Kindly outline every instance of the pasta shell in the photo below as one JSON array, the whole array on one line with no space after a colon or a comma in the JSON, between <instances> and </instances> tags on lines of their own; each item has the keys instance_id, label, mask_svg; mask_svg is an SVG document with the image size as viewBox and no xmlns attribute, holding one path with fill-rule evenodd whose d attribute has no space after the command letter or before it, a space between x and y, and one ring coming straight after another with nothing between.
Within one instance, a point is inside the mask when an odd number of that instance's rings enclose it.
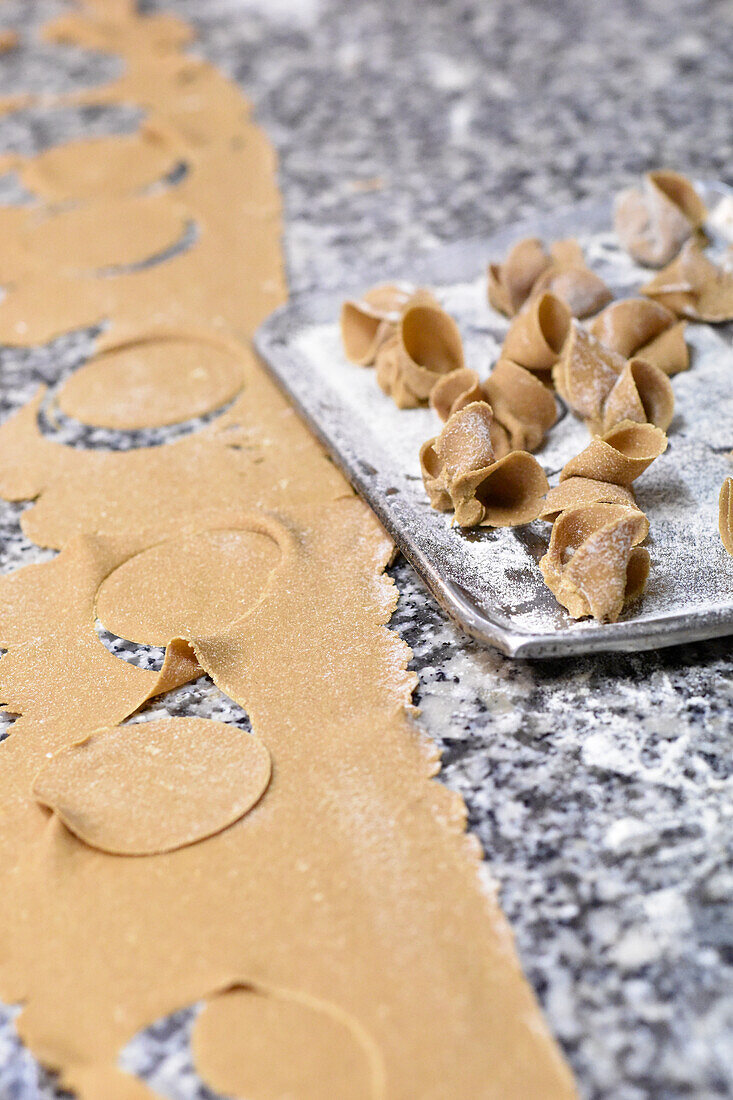
<instances>
[{"instance_id":1,"label":"pasta shell","mask_svg":"<svg viewBox=\"0 0 733 1100\"><path fill-rule=\"evenodd\" d=\"M679 321L652 340L638 349L637 355L656 366L666 374L671 376L688 369L690 364L689 350L685 339L686 321Z\"/></svg>"},{"instance_id":2,"label":"pasta shell","mask_svg":"<svg viewBox=\"0 0 733 1100\"><path fill-rule=\"evenodd\" d=\"M414 292L414 288L404 284L380 284L367 291L361 299L346 301L342 307L340 320L342 340L346 357L358 365L368 366L373 363L380 348L395 331L402 310Z\"/></svg>"},{"instance_id":3,"label":"pasta shell","mask_svg":"<svg viewBox=\"0 0 733 1100\"><path fill-rule=\"evenodd\" d=\"M541 274L533 287L532 294L552 293L567 305L573 317L584 318L596 313L612 300L613 295L606 283L583 262L579 264L554 265Z\"/></svg>"},{"instance_id":4,"label":"pasta shell","mask_svg":"<svg viewBox=\"0 0 733 1100\"><path fill-rule=\"evenodd\" d=\"M664 432L650 424L639 424L629 421L623 421L598 438L593 440L581 453L570 460L559 474L561 483L571 477L582 477L628 487L667 447L667 438Z\"/></svg>"},{"instance_id":5,"label":"pasta shell","mask_svg":"<svg viewBox=\"0 0 733 1100\"><path fill-rule=\"evenodd\" d=\"M719 267L710 260L695 241L690 241L684 247L678 257L641 289L641 293L660 303L677 314L698 321L717 323L733 320L733 271Z\"/></svg>"},{"instance_id":6,"label":"pasta shell","mask_svg":"<svg viewBox=\"0 0 733 1100\"><path fill-rule=\"evenodd\" d=\"M534 374L508 359L500 358L484 384L483 391L493 411L495 420L502 424L508 433L512 449L532 451L541 445L546 434L557 420L557 406L553 395Z\"/></svg>"},{"instance_id":7,"label":"pasta shell","mask_svg":"<svg viewBox=\"0 0 733 1100\"><path fill-rule=\"evenodd\" d=\"M722 486L719 499L719 529L724 548L733 557L733 477L727 477Z\"/></svg>"},{"instance_id":8,"label":"pasta shell","mask_svg":"<svg viewBox=\"0 0 733 1100\"><path fill-rule=\"evenodd\" d=\"M480 383L478 374L470 368L461 368L441 377L436 383L431 392L429 401L430 405L438 414L443 422L447 421L451 414L473 402L484 400L484 394Z\"/></svg>"},{"instance_id":9,"label":"pasta shell","mask_svg":"<svg viewBox=\"0 0 733 1100\"><path fill-rule=\"evenodd\" d=\"M570 310L560 299L551 294L545 293L532 299L512 323L507 333L501 352L501 358L509 359L530 371L545 371L550 369L558 359L570 329L571 317Z\"/></svg>"},{"instance_id":10,"label":"pasta shell","mask_svg":"<svg viewBox=\"0 0 733 1100\"><path fill-rule=\"evenodd\" d=\"M377 365L377 380L384 392L393 397L399 407L414 407L427 401L436 383L446 375L464 367L463 349L459 330L452 318L433 300L427 297L415 297L410 301L399 319L394 342L380 352Z\"/></svg>"},{"instance_id":11,"label":"pasta shell","mask_svg":"<svg viewBox=\"0 0 733 1100\"><path fill-rule=\"evenodd\" d=\"M579 476L573 476L562 482L547 493L539 518L552 523L565 511L579 506L600 503L621 505L632 508L637 507L633 492L630 488Z\"/></svg>"},{"instance_id":12,"label":"pasta shell","mask_svg":"<svg viewBox=\"0 0 733 1100\"><path fill-rule=\"evenodd\" d=\"M544 472L534 458L526 452L516 451L495 460L491 439L492 411L486 402L474 402L452 414L438 437L424 444L420 455L424 481L432 506L446 511L446 493L455 512L455 522L461 526L511 526L532 521L537 515L548 484Z\"/></svg>"},{"instance_id":13,"label":"pasta shell","mask_svg":"<svg viewBox=\"0 0 733 1100\"><path fill-rule=\"evenodd\" d=\"M609 348L627 359L637 356L645 358L670 376L689 367L689 353L684 337L685 323L677 321L675 314L660 303L644 297L635 297L612 303L595 318L590 327L591 333Z\"/></svg>"},{"instance_id":14,"label":"pasta shell","mask_svg":"<svg viewBox=\"0 0 733 1100\"><path fill-rule=\"evenodd\" d=\"M626 420L642 423L651 423L666 433L674 414L674 394L668 376L657 367L641 358L633 358L627 363L606 400L603 416L603 428L606 432L619 423Z\"/></svg>"},{"instance_id":15,"label":"pasta shell","mask_svg":"<svg viewBox=\"0 0 733 1100\"><path fill-rule=\"evenodd\" d=\"M662 267L674 258L691 235L704 222L706 215L705 206L690 181L683 176L669 171L648 172L643 178L641 186L625 190L618 197L615 205L614 226L621 243L635 260L647 266Z\"/></svg>"},{"instance_id":16,"label":"pasta shell","mask_svg":"<svg viewBox=\"0 0 733 1100\"><path fill-rule=\"evenodd\" d=\"M605 347L601 342L574 321L560 357L553 369L553 378L558 393L574 412L584 418L597 419L601 416L604 403L625 364L621 356Z\"/></svg>"},{"instance_id":17,"label":"pasta shell","mask_svg":"<svg viewBox=\"0 0 733 1100\"><path fill-rule=\"evenodd\" d=\"M616 621L625 603L642 593L649 571L649 556L647 551L638 545L648 533L648 522L641 512L620 505L598 503L572 508L562 513L554 525L547 553L539 562L546 584L574 619L590 616L602 621Z\"/></svg>"},{"instance_id":18,"label":"pasta shell","mask_svg":"<svg viewBox=\"0 0 733 1100\"><path fill-rule=\"evenodd\" d=\"M527 238L514 245L503 262L489 264L488 273L488 299L493 308L510 317L515 315L528 298L537 279L552 262L541 241L535 238Z\"/></svg>"}]
</instances>

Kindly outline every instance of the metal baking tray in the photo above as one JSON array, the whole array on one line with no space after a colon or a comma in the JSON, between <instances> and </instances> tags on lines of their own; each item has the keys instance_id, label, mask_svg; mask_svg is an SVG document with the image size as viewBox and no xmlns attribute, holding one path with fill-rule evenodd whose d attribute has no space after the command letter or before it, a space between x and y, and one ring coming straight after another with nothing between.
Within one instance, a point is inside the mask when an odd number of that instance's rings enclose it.
<instances>
[{"instance_id":1,"label":"metal baking tray","mask_svg":"<svg viewBox=\"0 0 733 1100\"><path fill-rule=\"evenodd\" d=\"M455 317L463 334L467 363L485 376L498 353L508 322L487 305L485 272L488 259L502 256L511 243L530 234L549 240L578 236L589 263L621 297L633 294L650 274L634 265L615 241L610 202L587 204L513 225L490 237L459 242L416 257L396 270L379 269L354 286L296 297L270 317L256 333L255 344L273 376L442 605L465 632L513 657L529 658L651 649L733 633L733 561L723 548L717 529L717 495L733 466L733 326L689 325L692 367L673 379L677 411L669 431L670 447L636 482L637 499L652 524L647 544L652 563L647 593L614 624L571 620L545 586L537 564L546 548L551 527L539 521L518 529L462 529L451 526L451 516L431 510L420 478L419 445L440 430L438 416L430 409L400 410L378 388L373 370L348 364L341 349L338 318L342 300L390 278L432 286L446 309ZM561 406L561 417L537 455L553 485L563 464L588 443L587 429ZM733 206L733 190L720 183L701 184L713 214L714 240L723 249Z\"/></svg>"}]
</instances>

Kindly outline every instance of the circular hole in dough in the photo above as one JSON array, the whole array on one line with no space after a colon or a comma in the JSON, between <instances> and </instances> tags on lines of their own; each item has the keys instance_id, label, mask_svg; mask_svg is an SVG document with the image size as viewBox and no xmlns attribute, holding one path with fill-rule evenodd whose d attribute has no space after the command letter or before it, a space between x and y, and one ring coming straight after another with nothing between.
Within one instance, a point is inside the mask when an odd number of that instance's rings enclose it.
<instances>
[{"instance_id":1,"label":"circular hole in dough","mask_svg":"<svg viewBox=\"0 0 733 1100\"><path fill-rule=\"evenodd\" d=\"M239 819L258 802L270 782L271 766L269 751L258 737L235 726L204 718L166 718L100 729L80 743L65 748L50 758L34 780L34 797L55 812L71 832L92 847L118 855L148 855L174 850L215 834Z\"/></svg>"},{"instance_id":2,"label":"circular hole in dough","mask_svg":"<svg viewBox=\"0 0 733 1100\"><path fill-rule=\"evenodd\" d=\"M166 646L171 639L202 637L219 633L245 614L258 600L270 576L279 563L281 552L274 539L260 532L238 528L207 530L164 542L131 558L109 575L99 588L96 606L97 617L105 628L120 637L145 645Z\"/></svg>"},{"instance_id":3,"label":"circular hole in dough","mask_svg":"<svg viewBox=\"0 0 733 1100\"><path fill-rule=\"evenodd\" d=\"M375 1092L369 1055L346 1015L335 1009L325 1009L299 999L248 989L236 989L216 997L209 1002L197 1019L192 1036L193 1059L198 1073L208 1085L224 1095L251 1100L276 1100L283 1097L296 1097L300 1100L373 1100Z\"/></svg>"},{"instance_id":4,"label":"circular hole in dough","mask_svg":"<svg viewBox=\"0 0 733 1100\"><path fill-rule=\"evenodd\" d=\"M243 382L243 364L230 349L206 341L184 337L165 337L156 336L136 340L104 351L76 371L65 381L57 396L58 406L64 414L90 426L120 430L130 430L167 426L207 414L226 404L241 390Z\"/></svg>"}]
</instances>

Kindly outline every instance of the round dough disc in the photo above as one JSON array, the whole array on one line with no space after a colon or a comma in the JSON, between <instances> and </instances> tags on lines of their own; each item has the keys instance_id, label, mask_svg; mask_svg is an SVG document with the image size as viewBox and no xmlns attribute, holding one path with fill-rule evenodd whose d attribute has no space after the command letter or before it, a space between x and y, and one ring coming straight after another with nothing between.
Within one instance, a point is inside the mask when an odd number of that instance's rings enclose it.
<instances>
[{"instance_id":1,"label":"round dough disc","mask_svg":"<svg viewBox=\"0 0 733 1100\"><path fill-rule=\"evenodd\" d=\"M119 636L141 644L164 646L173 638L203 637L219 633L244 614L257 602L268 579L280 561L280 550L275 540L262 533L241 529L217 529L204 531L157 545L131 558L107 577L98 590L96 609L98 619L106 629Z\"/></svg>"},{"instance_id":2,"label":"round dough disc","mask_svg":"<svg viewBox=\"0 0 733 1100\"><path fill-rule=\"evenodd\" d=\"M82 139L51 148L25 162L19 170L23 184L34 193L56 202L123 195L140 191L162 179L172 170L177 157L152 135L142 133Z\"/></svg>"},{"instance_id":3,"label":"round dough disc","mask_svg":"<svg viewBox=\"0 0 733 1100\"><path fill-rule=\"evenodd\" d=\"M36 777L33 790L35 798L55 812L71 832L87 844L108 853L126 855L148 855L174 850L215 834L239 819L256 804L269 784L272 760L262 740L232 725L204 718L164 718L133 724L100 729L84 741L68 747L51 757Z\"/></svg>"},{"instance_id":4,"label":"round dough disc","mask_svg":"<svg viewBox=\"0 0 733 1100\"><path fill-rule=\"evenodd\" d=\"M283 1097L296 1097L300 1100L374 1100L374 1092L368 1055L349 1024L334 1014L297 1000L249 989L235 989L212 999L197 1019L192 1038L193 1057L197 1071L208 1085L224 1095L252 1100L276 1100Z\"/></svg>"},{"instance_id":5,"label":"round dough disc","mask_svg":"<svg viewBox=\"0 0 733 1100\"><path fill-rule=\"evenodd\" d=\"M72 374L58 392L58 405L63 413L91 426L122 430L131 430L171 425L212 412L228 402L241 390L243 382L243 364L229 350L212 343L180 337L150 337L102 352Z\"/></svg>"}]
</instances>

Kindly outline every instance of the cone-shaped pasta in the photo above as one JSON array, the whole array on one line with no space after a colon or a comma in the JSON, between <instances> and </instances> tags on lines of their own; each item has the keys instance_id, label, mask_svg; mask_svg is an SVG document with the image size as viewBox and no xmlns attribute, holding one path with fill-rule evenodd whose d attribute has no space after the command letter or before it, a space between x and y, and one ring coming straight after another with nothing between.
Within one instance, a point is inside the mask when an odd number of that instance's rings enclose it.
<instances>
[{"instance_id":1,"label":"cone-shaped pasta","mask_svg":"<svg viewBox=\"0 0 733 1100\"><path fill-rule=\"evenodd\" d=\"M620 422L627 420L639 423L651 423L666 433L674 414L674 394L668 376L657 367L641 358L632 358L626 365L606 400L603 413L603 428L606 432Z\"/></svg>"},{"instance_id":2,"label":"cone-shaped pasta","mask_svg":"<svg viewBox=\"0 0 733 1100\"><path fill-rule=\"evenodd\" d=\"M435 384L444 376L464 366L462 342L458 328L453 320L433 299L417 297L411 300L401 315L394 338L380 350L377 363L377 380L384 392L393 397L399 407L414 407L427 401Z\"/></svg>"},{"instance_id":3,"label":"cone-shaped pasta","mask_svg":"<svg viewBox=\"0 0 733 1100\"><path fill-rule=\"evenodd\" d=\"M647 344L638 349L637 355L656 366L666 374L671 376L688 369L690 364L689 350L685 339L686 321L678 321L673 325Z\"/></svg>"},{"instance_id":4,"label":"cone-shaped pasta","mask_svg":"<svg viewBox=\"0 0 733 1100\"><path fill-rule=\"evenodd\" d=\"M580 416L593 421L600 420L604 403L624 366L623 358L606 347L577 323L573 321L559 359L553 368L553 379L558 393L573 411Z\"/></svg>"},{"instance_id":5,"label":"cone-shaped pasta","mask_svg":"<svg viewBox=\"0 0 733 1100\"><path fill-rule=\"evenodd\" d=\"M615 206L614 226L621 243L635 260L647 266L662 267L674 258L688 239L705 222L706 208L690 181L683 176L669 171L648 172L643 178L642 185L623 191L617 198Z\"/></svg>"},{"instance_id":6,"label":"cone-shaped pasta","mask_svg":"<svg viewBox=\"0 0 733 1100\"><path fill-rule=\"evenodd\" d=\"M495 420L502 424L508 434L512 450L532 451L540 446L546 434L557 420L557 405L552 394L535 375L508 359L500 358L483 386L484 393L493 410Z\"/></svg>"},{"instance_id":7,"label":"cone-shaped pasta","mask_svg":"<svg viewBox=\"0 0 733 1100\"><path fill-rule=\"evenodd\" d=\"M579 506L600 503L621 505L632 508L637 507L633 492L630 488L588 478L574 476L562 482L547 493L539 518L551 523L555 521L562 512Z\"/></svg>"},{"instance_id":8,"label":"cone-shaped pasta","mask_svg":"<svg viewBox=\"0 0 733 1100\"><path fill-rule=\"evenodd\" d=\"M628 487L667 447L667 438L664 432L650 424L639 424L628 421L622 421L601 437L593 440L581 453L570 460L560 473L560 482L572 477L582 477Z\"/></svg>"},{"instance_id":9,"label":"cone-shaped pasta","mask_svg":"<svg viewBox=\"0 0 733 1100\"><path fill-rule=\"evenodd\" d=\"M557 419L557 407L553 395L535 375L509 360L499 359L487 381L481 383L476 372L468 368L461 369L443 377L436 384L430 396L430 403L444 422L453 413L473 402L487 401L492 409L491 435L495 460L514 450L533 450L540 446L546 433Z\"/></svg>"},{"instance_id":10,"label":"cone-shaped pasta","mask_svg":"<svg viewBox=\"0 0 733 1100\"><path fill-rule=\"evenodd\" d=\"M380 284L367 291L361 299L349 300L343 303L340 320L342 339L346 357L356 364L365 366L373 364L380 348L395 331L402 310L414 292L414 288L404 284Z\"/></svg>"},{"instance_id":11,"label":"cone-shaped pasta","mask_svg":"<svg viewBox=\"0 0 733 1100\"><path fill-rule=\"evenodd\" d=\"M605 282L582 262L565 265L555 264L540 275L533 288L532 295L540 295L545 292L552 293L567 305L572 315L577 318L584 318L596 313L612 300L613 294Z\"/></svg>"},{"instance_id":12,"label":"cone-shaped pasta","mask_svg":"<svg viewBox=\"0 0 733 1100\"><path fill-rule=\"evenodd\" d=\"M502 263L490 263L488 270L488 299L493 308L511 317L515 315L528 298L536 281L543 271L550 266L551 261L541 241L535 238L527 238L514 245Z\"/></svg>"},{"instance_id":13,"label":"cone-shaped pasta","mask_svg":"<svg viewBox=\"0 0 733 1100\"><path fill-rule=\"evenodd\" d=\"M717 323L733 320L733 272L724 269L711 262L695 241L689 241L684 247L678 257L641 289L641 293L660 303L677 314L694 320Z\"/></svg>"},{"instance_id":14,"label":"cone-shaped pasta","mask_svg":"<svg viewBox=\"0 0 733 1100\"><path fill-rule=\"evenodd\" d=\"M684 337L685 323L677 321L675 314L659 303L643 297L622 300L612 303L595 318L590 327L591 333L609 348L627 359L637 356L644 358L670 375L686 369L689 365L689 353Z\"/></svg>"},{"instance_id":15,"label":"cone-shaped pasta","mask_svg":"<svg viewBox=\"0 0 733 1100\"><path fill-rule=\"evenodd\" d=\"M621 505L598 503L576 507L563 512L554 525L547 553L539 563L547 586L574 619L590 615L601 621L616 621L625 603L642 593L649 571L649 556L645 549L638 546L648 533L648 522L641 512Z\"/></svg>"},{"instance_id":16,"label":"cone-shaped pasta","mask_svg":"<svg viewBox=\"0 0 733 1100\"><path fill-rule=\"evenodd\" d=\"M486 402L474 402L452 414L438 437L423 445L420 456L424 482L433 507L446 511L448 497L455 512L455 522L461 526L512 526L529 522L537 516L547 484L544 472L534 458L525 452L515 451L495 461L491 439L492 411Z\"/></svg>"},{"instance_id":17,"label":"cone-shaped pasta","mask_svg":"<svg viewBox=\"0 0 733 1100\"><path fill-rule=\"evenodd\" d=\"M507 333L501 352L501 357L511 360L527 369L535 371L545 371L550 369L558 359L570 329L571 315L567 306L554 295L545 293L529 301L521 313L516 316Z\"/></svg>"},{"instance_id":18,"label":"cone-shaped pasta","mask_svg":"<svg viewBox=\"0 0 733 1100\"><path fill-rule=\"evenodd\" d=\"M430 395L430 405L438 414L443 422L447 421L451 414L471 403L484 400L484 395L478 375L475 371L469 368L461 368L441 377L436 383Z\"/></svg>"},{"instance_id":19,"label":"cone-shaped pasta","mask_svg":"<svg viewBox=\"0 0 733 1100\"><path fill-rule=\"evenodd\" d=\"M733 477L727 477L722 486L719 499L719 529L724 548L733 557Z\"/></svg>"}]
</instances>

